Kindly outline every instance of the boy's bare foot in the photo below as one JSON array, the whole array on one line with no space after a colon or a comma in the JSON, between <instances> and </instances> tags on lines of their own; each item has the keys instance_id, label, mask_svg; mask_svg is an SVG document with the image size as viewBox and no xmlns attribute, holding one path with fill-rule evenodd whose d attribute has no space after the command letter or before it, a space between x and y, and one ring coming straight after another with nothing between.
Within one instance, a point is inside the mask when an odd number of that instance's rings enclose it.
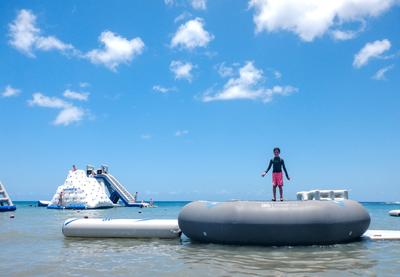
<instances>
[{"instance_id":1,"label":"boy's bare foot","mask_svg":"<svg viewBox=\"0 0 400 277\"><path fill-rule=\"evenodd\" d=\"M283 201L283 198L280 198L280 201Z\"/></svg>"}]
</instances>

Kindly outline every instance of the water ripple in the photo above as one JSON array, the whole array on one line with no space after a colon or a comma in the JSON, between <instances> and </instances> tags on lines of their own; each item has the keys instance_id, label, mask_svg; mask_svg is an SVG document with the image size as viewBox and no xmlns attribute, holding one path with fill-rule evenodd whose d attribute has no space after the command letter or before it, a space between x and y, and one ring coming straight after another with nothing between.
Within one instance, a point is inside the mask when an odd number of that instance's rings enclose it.
<instances>
[{"instance_id":1,"label":"water ripple","mask_svg":"<svg viewBox=\"0 0 400 277\"><path fill-rule=\"evenodd\" d=\"M14 219L10 219L8 215L0 215L0 244L2 248L0 252L0 271L8 276L111 276L262 276L284 276L288 275L301 276L339 275L350 276L396 276L400 270L400 241L385 241L381 242L361 241L353 243L328 246L294 247L274 247L236 246L196 243L184 236L179 240L164 240L148 239L144 240L124 239L80 239L64 238L61 232L62 221L70 217L81 217L85 215L92 217L135 218L176 218L181 206L156 209L134 209L122 208L99 211L52 211L31 207L18 210ZM370 209L376 228L388 226L395 228L400 226L400 220L387 216L387 205L383 204Z\"/></svg>"}]
</instances>

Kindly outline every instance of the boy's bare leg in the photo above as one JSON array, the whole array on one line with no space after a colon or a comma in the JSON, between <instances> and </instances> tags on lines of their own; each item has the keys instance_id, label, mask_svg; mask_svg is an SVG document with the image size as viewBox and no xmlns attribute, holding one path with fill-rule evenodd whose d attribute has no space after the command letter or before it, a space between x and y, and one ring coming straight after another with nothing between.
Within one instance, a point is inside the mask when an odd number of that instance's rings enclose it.
<instances>
[{"instance_id":1,"label":"boy's bare leg","mask_svg":"<svg viewBox=\"0 0 400 277\"><path fill-rule=\"evenodd\" d=\"M283 200L283 187L281 186L279 186L280 199Z\"/></svg>"},{"instance_id":2,"label":"boy's bare leg","mask_svg":"<svg viewBox=\"0 0 400 277\"><path fill-rule=\"evenodd\" d=\"M273 200L276 200L276 186L273 186Z\"/></svg>"}]
</instances>

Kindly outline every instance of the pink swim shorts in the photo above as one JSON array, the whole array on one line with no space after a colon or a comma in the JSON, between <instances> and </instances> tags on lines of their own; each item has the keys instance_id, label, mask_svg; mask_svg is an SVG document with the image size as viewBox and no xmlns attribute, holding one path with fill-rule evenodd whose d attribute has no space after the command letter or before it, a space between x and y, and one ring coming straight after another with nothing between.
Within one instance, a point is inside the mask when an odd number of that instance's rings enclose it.
<instances>
[{"instance_id":1,"label":"pink swim shorts","mask_svg":"<svg viewBox=\"0 0 400 277\"><path fill-rule=\"evenodd\" d=\"M272 174L272 185L275 186L283 186L283 176L282 172L275 172L273 173Z\"/></svg>"}]
</instances>

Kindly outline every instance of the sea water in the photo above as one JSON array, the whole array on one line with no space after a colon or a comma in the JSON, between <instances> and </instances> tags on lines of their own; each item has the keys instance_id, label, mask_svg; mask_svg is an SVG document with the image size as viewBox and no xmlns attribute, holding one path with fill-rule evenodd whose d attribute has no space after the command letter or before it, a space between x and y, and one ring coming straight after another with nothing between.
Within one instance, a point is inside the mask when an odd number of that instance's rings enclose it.
<instances>
[{"instance_id":1,"label":"sea water","mask_svg":"<svg viewBox=\"0 0 400 277\"><path fill-rule=\"evenodd\" d=\"M369 241L365 240L351 243L326 246L270 247L254 246L239 246L195 243L183 235L181 239L166 240L154 239L97 239L65 238L61 231L62 225L65 220L72 217L129 218L177 218L180 210L188 202L157 202L158 207L145 209L121 207L104 210L51 210L41 207L36 207L36 202L15 202L18 209L14 212L0 213L0 276L153 276L284 276L288 274L302 276L335 276L397 276L400 272L400 241ZM400 209L400 204L392 203L362 203L371 215L371 229L383 229L400 230L400 217L392 217L387 214L389 210Z\"/></svg>"}]
</instances>

